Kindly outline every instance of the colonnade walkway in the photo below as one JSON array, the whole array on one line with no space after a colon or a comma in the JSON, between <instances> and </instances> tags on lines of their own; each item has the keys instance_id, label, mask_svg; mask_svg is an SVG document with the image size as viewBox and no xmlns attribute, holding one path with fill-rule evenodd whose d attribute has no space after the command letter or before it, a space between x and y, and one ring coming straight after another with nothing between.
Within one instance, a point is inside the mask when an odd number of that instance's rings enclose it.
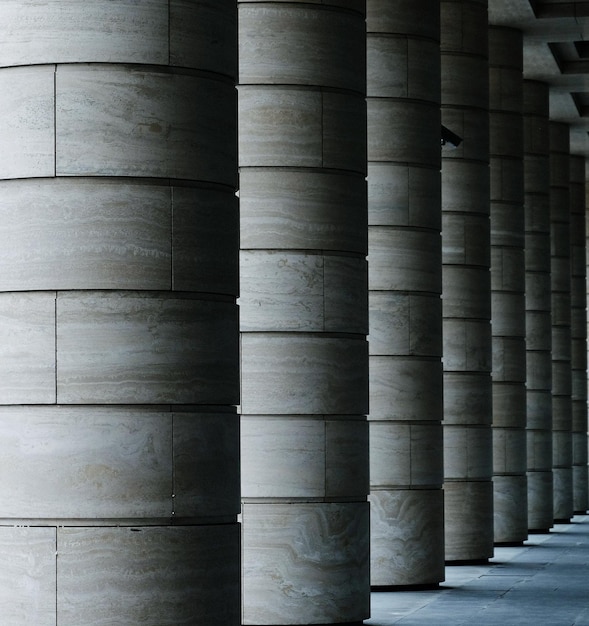
<instances>
[{"instance_id":1,"label":"colonnade walkway","mask_svg":"<svg viewBox=\"0 0 589 626\"><path fill-rule=\"evenodd\" d=\"M589 626L589 515L577 515L567 524L556 524L549 533L531 535L522 547L496 547L494 556L488 563L476 565L452 565L446 567L446 579L437 590L419 591L380 591L372 593L372 617L364 623L371 626L388 626L392 624L428 626L432 625L457 626L528 626Z\"/></svg>"}]
</instances>

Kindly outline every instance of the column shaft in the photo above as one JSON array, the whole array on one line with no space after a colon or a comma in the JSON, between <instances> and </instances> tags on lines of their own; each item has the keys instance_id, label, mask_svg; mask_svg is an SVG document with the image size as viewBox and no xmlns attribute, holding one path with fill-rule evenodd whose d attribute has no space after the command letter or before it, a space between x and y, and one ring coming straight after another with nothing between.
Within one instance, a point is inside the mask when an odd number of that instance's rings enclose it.
<instances>
[{"instance_id":1,"label":"column shaft","mask_svg":"<svg viewBox=\"0 0 589 626\"><path fill-rule=\"evenodd\" d=\"M239 397L238 378L236 148L236 9L231 1L150 3L55 0L51 2L10 2L0 8L0 131L3 158L0 167L0 253L3 270L0 280L0 446L2 450L0 497L0 600L3 624L72 626L102 624L239 624L239 425L235 407Z\"/></svg>"},{"instance_id":2,"label":"column shaft","mask_svg":"<svg viewBox=\"0 0 589 626\"><path fill-rule=\"evenodd\" d=\"M442 428L441 305L441 269L439 9L438 0L413 3L402 0L368 0L367 9L369 264L370 380L371 585L399 585L436 584L444 579Z\"/></svg>"},{"instance_id":3,"label":"column shaft","mask_svg":"<svg viewBox=\"0 0 589 626\"><path fill-rule=\"evenodd\" d=\"M550 122L550 203L551 225L551 284L552 306L552 413L554 504L554 518L559 521L570 520L573 514L572 459L572 418L571 333L571 291L570 198L569 189L570 153L569 128L566 124Z\"/></svg>"},{"instance_id":4,"label":"column shaft","mask_svg":"<svg viewBox=\"0 0 589 626\"><path fill-rule=\"evenodd\" d=\"M571 325L572 411L572 432L573 508L575 513L585 513L589 507L588 497L587 448L587 336L586 249L585 230L586 226L585 211L585 158L578 156L571 156L570 167L571 243Z\"/></svg>"},{"instance_id":5,"label":"column shaft","mask_svg":"<svg viewBox=\"0 0 589 626\"><path fill-rule=\"evenodd\" d=\"M491 242L492 338L493 350L493 455L494 515L494 543L523 542L527 537L526 420L526 388L525 300L523 141L523 40L521 31L500 27L491 27L489 33L490 110Z\"/></svg>"},{"instance_id":6,"label":"column shaft","mask_svg":"<svg viewBox=\"0 0 589 626\"><path fill-rule=\"evenodd\" d=\"M489 184L489 120L488 25L486 0L441 1L442 123L464 139L457 150L442 153L442 274L444 394L445 539L447 560L478 560L493 556L493 542L491 335Z\"/></svg>"},{"instance_id":7,"label":"column shaft","mask_svg":"<svg viewBox=\"0 0 589 626\"><path fill-rule=\"evenodd\" d=\"M547 531L553 524L552 423L552 353L550 263L550 165L549 94L548 85L541 82L525 80L524 85L524 129L525 215L526 309L526 360L527 380L526 387L527 423L528 528L532 531Z\"/></svg>"},{"instance_id":8,"label":"column shaft","mask_svg":"<svg viewBox=\"0 0 589 626\"><path fill-rule=\"evenodd\" d=\"M365 2L334 1L317 4L305 2L239 2L239 117L241 236L242 491L244 624L305 624L358 622L369 616L369 567L368 432L367 267L365 49Z\"/></svg>"}]
</instances>

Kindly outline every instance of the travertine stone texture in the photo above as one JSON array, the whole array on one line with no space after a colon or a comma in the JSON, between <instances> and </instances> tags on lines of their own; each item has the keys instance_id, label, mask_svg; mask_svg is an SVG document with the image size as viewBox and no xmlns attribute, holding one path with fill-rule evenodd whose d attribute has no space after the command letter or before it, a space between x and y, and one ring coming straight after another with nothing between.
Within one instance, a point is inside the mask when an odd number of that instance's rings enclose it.
<instances>
[{"instance_id":1,"label":"travertine stone texture","mask_svg":"<svg viewBox=\"0 0 589 626\"><path fill-rule=\"evenodd\" d=\"M2 546L1 621L12 624L240 624L239 476L239 423L235 405L239 402L238 255L236 92L237 8L231 1L148 0L144 1L7 0L0 10L0 266L0 448L0 542Z\"/></svg>"},{"instance_id":2,"label":"travertine stone texture","mask_svg":"<svg viewBox=\"0 0 589 626\"><path fill-rule=\"evenodd\" d=\"M410 489L404 490L397 488L389 490L373 490L370 495L371 511L370 519L371 537L371 579L374 586L386 586L390 584L389 572L394 569L397 580L417 580L421 582L435 579L432 575L432 562L444 561L443 502L443 491L439 489L431 490Z\"/></svg>"},{"instance_id":3,"label":"travertine stone texture","mask_svg":"<svg viewBox=\"0 0 589 626\"><path fill-rule=\"evenodd\" d=\"M368 502L300 502L244 503L242 516L243 534L243 590L245 601L243 622L254 624L283 624L287 610L290 624L330 624L353 620L357 615L369 613L369 597L366 593L366 581L369 576L369 557L365 546L369 540L370 527Z\"/></svg>"},{"instance_id":4,"label":"travertine stone texture","mask_svg":"<svg viewBox=\"0 0 589 626\"><path fill-rule=\"evenodd\" d=\"M43 626L57 626L56 617L56 528L24 527L2 527L0 529L0 549L2 566L0 570L0 606L3 621L14 626L28 626L32 624Z\"/></svg>"},{"instance_id":5,"label":"travertine stone texture","mask_svg":"<svg viewBox=\"0 0 589 626\"><path fill-rule=\"evenodd\" d=\"M574 514L572 468L572 382L571 359L572 350L571 335L571 230L569 126L562 123L550 122L550 221L551 243L551 290L552 312L552 415L554 494L554 520L568 520Z\"/></svg>"},{"instance_id":6,"label":"travertine stone texture","mask_svg":"<svg viewBox=\"0 0 589 626\"><path fill-rule=\"evenodd\" d=\"M492 325L493 367L493 474L494 496L494 543L523 542L527 537L526 443L526 399L525 395L526 365L525 256L524 174L523 93L523 36L521 31L500 27L489 27L490 134L490 190Z\"/></svg>"},{"instance_id":7,"label":"travertine stone texture","mask_svg":"<svg viewBox=\"0 0 589 626\"><path fill-rule=\"evenodd\" d=\"M491 557L493 553L492 431L492 369L490 252L489 104L488 25L486 0L467 0L460 2L441 0L441 45L442 123L464 140L456 149L442 151L442 268L444 407L445 542L446 546L445 558L450 561L479 560ZM476 454L476 463L472 465L471 460Z\"/></svg>"},{"instance_id":8,"label":"travertine stone texture","mask_svg":"<svg viewBox=\"0 0 589 626\"><path fill-rule=\"evenodd\" d=\"M167 624L192 623L221 625L239 623L239 614L228 598L238 596L240 581L239 563L234 556L239 550L239 524L166 527L57 528L57 603L58 623L66 626L112 624L145 624L156 626Z\"/></svg>"},{"instance_id":9,"label":"travertine stone texture","mask_svg":"<svg viewBox=\"0 0 589 626\"><path fill-rule=\"evenodd\" d=\"M393 586L438 583L444 579L443 522L442 397L441 332L441 251L440 160L439 129L440 125L439 2L431 1L410 4L404 0L367 0L368 190L369 239L370 391L371 581L373 586Z\"/></svg>"},{"instance_id":10,"label":"travertine stone texture","mask_svg":"<svg viewBox=\"0 0 589 626\"><path fill-rule=\"evenodd\" d=\"M336 1L330 2L238 2L239 42L239 150L241 218L240 225L241 422L243 565L243 624L307 624L359 622L369 616L369 580L368 429L368 359L366 167L366 74L365 1ZM410 258L407 271L421 272L422 262Z\"/></svg>"},{"instance_id":11,"label":"travertine stone texture","mask_svg":"<svg viewBox=\"0 0 589 626\"><path fill-rule=\"evenodd\" d=\"M526 320L526 394L527 428L528 526L530 530L548 530L553 524L552 441L552 348L550 278L550 227L549 98L548 85L542 82L525 80L523 89L524 135L525 246Z\"/></svg>"},{"instance_id":12,"label":"travertine stone texture","mask_svg":"<svg viewBox=\"0 0 589 626\"><path fill-rule=\"evenodd\" d=\"M578 156L571 156L570 165L571 247L571 324L572 426L573 504L574 512L585 512L589 506L587 461L587 359L587 293L586 282L587 276L585 231L586 227L585 178L585 159Z\"/></svg>"}]
</instances>

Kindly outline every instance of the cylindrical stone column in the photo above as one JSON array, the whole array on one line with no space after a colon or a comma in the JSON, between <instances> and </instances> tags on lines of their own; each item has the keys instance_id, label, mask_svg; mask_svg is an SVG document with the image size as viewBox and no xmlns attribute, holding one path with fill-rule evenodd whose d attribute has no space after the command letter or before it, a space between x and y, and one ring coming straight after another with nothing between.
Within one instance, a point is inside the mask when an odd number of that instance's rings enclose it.
<instances>
[{"instance_id":1,"label":"cylindrical stone column","mask_svg":"<svg viewBox=\"0 0 589 626\"><path fill-rule=\"evenodd\" d=\"M434 584L444 580L443 472L442 461L441 270L439 1L427 0L417 3L404 0L367 0L369 275L370 367L371 584L375 586Z\"/></svg>"},{"instance_id":2,"label":"cylindrical stone column","mask_svg":"<svg viewBox=\"0 0 589 626\"><path fill-rule=\"evenodd\" d=\"M550 203L551 225L551 287L552 309L552 423L553 444L554 518L557 521L569 521L573 514L572 459L572 402L571 349L571 299L570 212L569 179L570 151L569 128L567 124L550 122Z\"/></svg>"},{"instance_id":3,"label":"cylindrical stone column","mask_svg":"<svg viewBox=\"0 0 589 626\"><path fill-rule=\"evenodd\" d=\"M571 330L572 408L572 435L573 507L574 513L585 514L589 506L588 498L587 447L587 317L586 309L587 305L586 281L587 277L585 227L586 229L585 202L585 157L571 155L570 166L571 245Z\"/></svg>"},{"instance_id":4,"label":"cylindrical stone column","mask_svg":"<svg viewBox=\"0 0 589 626\"><path fill-rule=\"evenodd\" d=\"M242 436L243 624L290 624L357 623L369 616L368 423L367 275L365 2L337 0L316 4L305 2L239 2L239 122L241 225Z\"/></svg>"},{"instance_id":5,"label":"cylindrical stone column","mask_svg":"<svg viewBox=\"0 0 589 626\"><path fill-rule=\"evenodd\" d=\"M493 366L492 375L493 399L493 475L494 497L494 543L522 543L527 537L526 419L525 271L524 244L523 119L523 39L521 31L502 27L491 27L489 31L490 129L490 189L492 324Z\"/></svg>"},{"instance_id":6,"label":"cylindrical stone column","mask_svg":"<svg viewBox=\"0 0 589 626\"><path fill-rule=\"evenodd\" d=\"M487 559L493 555L493 536L491 330L489 187L489 97L487 0L441 0L442 123L463 139L457 150L442 153L442 292L443 314L445 527L446 560L454 561Z\"/></svg>"},{"instance_id":7,"label":"cylindrical stone column","mask_svg":"<svg viewBox=\"0 0 589 626\"><path fill-rule=\"evenodd\" d=\"M526 301L526 357L527 381L526 385L528 513L528 530L546 532L553 524L552 427L552 353L550 262L550 176L549 87L543 82L524 80L524 153Z\"/></svg>"},{"instance_id":8,"label":"cylindrical stone column","mask_svg":"<svg viewBox=\"0 0 589 626\"><path fill-rule=\"evenodd\" d=\"M0 8L0 265L0 446L2 450L0 492L0 601L3 625L73 626L101 624L239 624L239 466L238 379L236 148L236 8L233 2L128 2L55 0L51 2L6 2Z\"/></svg>"}]
</instances>

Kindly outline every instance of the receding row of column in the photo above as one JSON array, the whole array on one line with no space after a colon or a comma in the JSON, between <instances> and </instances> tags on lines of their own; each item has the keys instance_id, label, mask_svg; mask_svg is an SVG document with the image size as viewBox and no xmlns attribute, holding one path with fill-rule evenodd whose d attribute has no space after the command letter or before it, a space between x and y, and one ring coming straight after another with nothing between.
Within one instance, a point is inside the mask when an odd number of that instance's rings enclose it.
<instances>
[{"instance_id":1,"label":"receding row of column","mask_svg":"<svg viewBox=\"0 0 589 626\"><path fill-rule=\"evenodd\" d=\"M514 29L488 28L487 0L369 0L196 2L153 0L141 4L55 0L51 3L12 2L0 10L0 261L0 435L2 479L0 486L0 613L12 626L120 623L171 624L358 624L369 616L370 588L436 584L444 579L444 561L487 560L496 543L522 543L529 530L543 530L587 508L586 302L584 162L570 155L567 125L549 123L547 85L522 80L522 34ZM440 122L461 139L440 149ZM237 524L241 459L241 534ZM236 415L241 378L241 421Z\"/></svg>"}]
</instances>

